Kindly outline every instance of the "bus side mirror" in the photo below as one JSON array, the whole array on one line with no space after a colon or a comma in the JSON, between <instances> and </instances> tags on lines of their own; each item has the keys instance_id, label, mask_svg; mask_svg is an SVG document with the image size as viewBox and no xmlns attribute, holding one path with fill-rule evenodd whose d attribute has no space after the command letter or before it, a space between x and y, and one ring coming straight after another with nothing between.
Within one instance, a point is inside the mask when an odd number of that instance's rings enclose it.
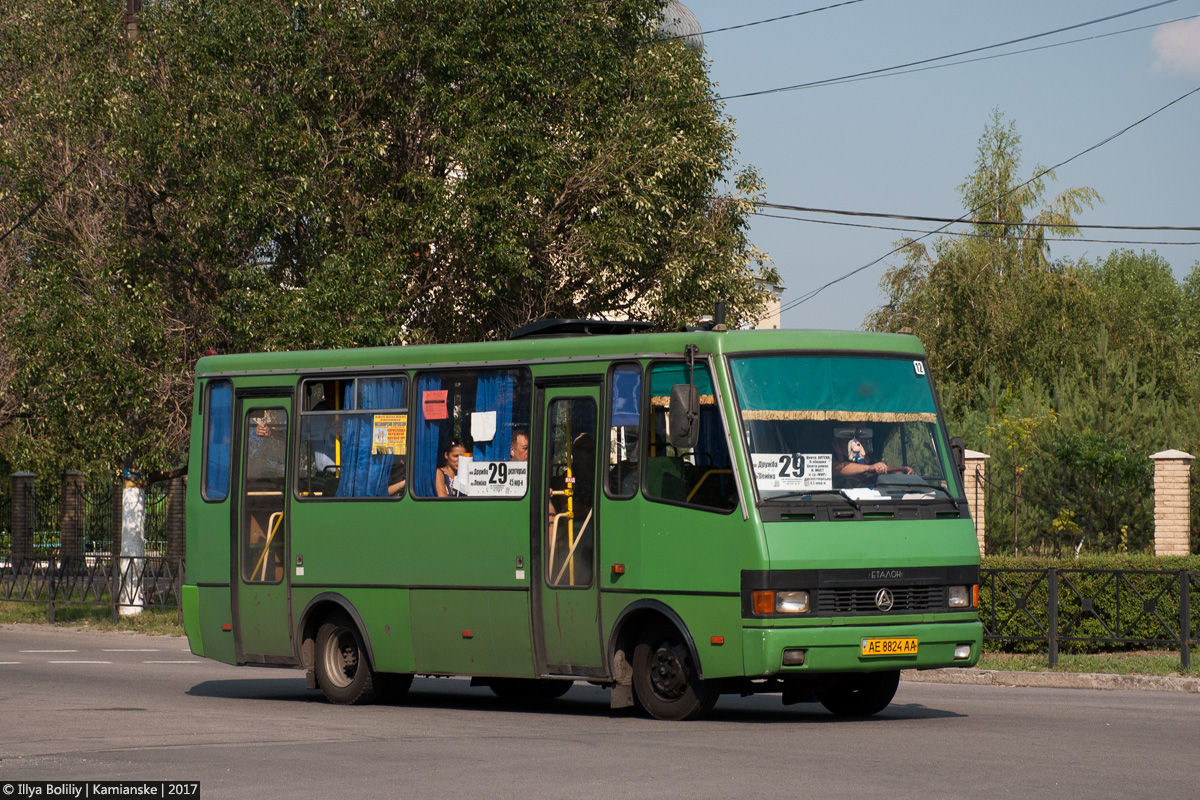
<instances>
[{"instance_id":1,"label":"bus side mirror","mask_svg":"<svg viewBox=\"0 0 1200 800\"><path fill-rule=\"evenodd\" d=\"M668 415L668 442L673 448L690 450L695 448L698 442L699 434L699 394L694 384L677 384L672 387Z\"/></svg>"},{"instance_id":2,"label":"bus side mirror","mask_svg":"<svg viewBox=\"0 0 1200 800\"><path fill-rule=\"evenodd\" d=\"M962 437L953 437L950 441L950 447L953 461L959 473L960 479L965 475L965 446Z\"/></svg>"}]
</instances>

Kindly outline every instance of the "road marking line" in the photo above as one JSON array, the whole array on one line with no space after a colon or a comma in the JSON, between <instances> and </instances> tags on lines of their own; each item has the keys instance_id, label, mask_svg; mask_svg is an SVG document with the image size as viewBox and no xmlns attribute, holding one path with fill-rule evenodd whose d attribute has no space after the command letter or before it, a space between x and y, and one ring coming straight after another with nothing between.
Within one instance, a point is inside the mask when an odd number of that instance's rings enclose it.
<instances>
[{"instance_id":1,"label":"road marking line","mask_svg":"<svg viewBox=\"0 0 1200 800\"><path fill-rule=\"evenodd\" d=\"M102 652L119 652L142 653L159 652L158 649L103 649Z\"/></svg>"},{"instance_id":2,"label":"road marking line","mask_svg":"<svg viewBox=\"0 0 1200 800\"><path fill-rule=\"evenodd\" d=\"M36 649L32 650L19 650L20 653L74 653L79 651L75 649Z\"/></svg>"},{"instance_id":3,"label":"road marking line","mask_svg":"<svg viewBox=\"0 0 1200 800\"><path fill-rule=\"evenodd\" d=\"M111 661L85 660L52 660L47 663L54 664L111 664Z\"/></svg>"},{"instance_id":4,"label":"road marking line","mask_svg":"<svg viewBox=\"0 0 1200 800\"><path fill-rule=\"evenodd\" d=\"M198 664L203 663L199 660L144 660L140 663L151 664Z\"/></svg>"},{"instance_id":5,"label":"road marking line","mask_svg":"<svg viewBox=\"0 0 1200 800\"><path fill-rule=\"evenodd\" d=\"M0 665L18 665L24 662L10 661L0 661Z\"/></svg>"}]
</instances>

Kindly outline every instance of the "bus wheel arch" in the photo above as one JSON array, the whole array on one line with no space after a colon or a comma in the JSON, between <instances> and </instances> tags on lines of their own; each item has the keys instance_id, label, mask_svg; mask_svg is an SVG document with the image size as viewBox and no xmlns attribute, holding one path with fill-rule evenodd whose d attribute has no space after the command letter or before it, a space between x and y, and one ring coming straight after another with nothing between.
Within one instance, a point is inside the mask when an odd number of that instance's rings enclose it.
<instances>
[{"instance_id":1,"label":"bus wheel arch","mask_svg":"<svg viewBox=\"0 0 1200 800\"><path fill-rule=\"evenodd\" d=\"M611 704L613 708L636 706L656 717L666 719L689 719L698 717L710 710L720 691L715 684L704 679L702 662L688 627L673 609L657 600L639 600L622 611L613 626L609 649L609 657L614 683ZM646 673L651 659L656 659L679 683L680 697L666 700L659 691L654 691Z\"/></svg>"},{"instance_id":2,"label":"bus wheel arch","mask_svg":"<svg viewBox=\"0 0 1200 800\"><path fill-rule=\"evenodd\" d=\"M298 626L301 662L308 675L309 688L320 688L332 702L345 703L371 702L383 687L383 676L374 671L375 661L367 628L354 605L344 597L335 593L322 593L311 599L303 611ZM335 636L343 649L347 649L353 672L361 668L361 675L330 676L334 658L322 649L335 646L329 640Z\"/></svg>"}]
</instances>

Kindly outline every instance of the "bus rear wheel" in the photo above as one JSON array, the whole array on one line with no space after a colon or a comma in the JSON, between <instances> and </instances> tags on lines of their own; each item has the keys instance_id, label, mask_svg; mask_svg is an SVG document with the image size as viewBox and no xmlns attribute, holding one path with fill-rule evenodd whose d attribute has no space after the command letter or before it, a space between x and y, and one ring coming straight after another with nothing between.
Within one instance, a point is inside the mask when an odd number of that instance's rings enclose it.
<instances>
[{"instance_id":1,"label":"bus rear wheel","mask_svg":"<svg viewBox=\"0 0 1200 800\"><path fill-rule=\"evenodd\" d=\"M664 622L650 624L638 639L633 656L633 685L636 698L649 715L660 720L680 721L700 718L711 710L719 695L717 687L712 683L701 679L686 642L674 626Z\"/></svg>"},{"instance_id":2,"label":"bus rear wheel","mask_svg":"<svg viewBox=\"0 0 1200 800\"><path fill-rule=\"evenodd\" d=\"M374 701L382 689L383 681L370 665L362 637L356 625L345 614L337 613L326 618L318 629L316 644L315 670L318 683L326 697L332 703L345 705L367 703Z\"/></svg>"},{"instance_id":3,"label":"bus rear wheel","mask_svg":"<svg viewBox=\"0 0 1200 800\"><path fill-rule=\"evenodd\" d=\"M900 673L896 670L883 672L846 674L833 686L817 691L817 698L826 709L838 716L868 716L878 713L890 704L898 688Z\"/></svg>"}]
</instances>

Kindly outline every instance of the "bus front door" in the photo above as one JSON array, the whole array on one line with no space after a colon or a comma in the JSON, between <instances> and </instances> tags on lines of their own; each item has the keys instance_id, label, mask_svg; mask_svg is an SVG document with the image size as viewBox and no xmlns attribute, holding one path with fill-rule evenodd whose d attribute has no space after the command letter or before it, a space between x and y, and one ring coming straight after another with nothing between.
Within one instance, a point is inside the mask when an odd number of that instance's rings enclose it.
<instances>
[{"instance_id":1,"label":"bus front door","mask_svg":"<svg viewBox=\"0 0 1200 800\"><path fill-rule=\"evenodd\" d=\"M287 565L289 521L287 517L289 496L287 478L290 398L239 398L240 442L240 475L235 516L234 603L234 638L239 663L295 663L291 632L289 593L289 572Z\"/></svg>"},{"instance_id":2,"label":"bus front door","mask_svg":"<svg viewBox=\"0 0 1200 800\"><path fill-rule=\"evenodd\" d=\"M599 538L597 463L599 387L572 386L568 387L539 387L539 409L542 415L538 492L535 496L536 542L533 551L538 561L534 582L534 631L542 674L561 675L601 676L605 675L597 574Z\"/></svg>"}]
</instances>

